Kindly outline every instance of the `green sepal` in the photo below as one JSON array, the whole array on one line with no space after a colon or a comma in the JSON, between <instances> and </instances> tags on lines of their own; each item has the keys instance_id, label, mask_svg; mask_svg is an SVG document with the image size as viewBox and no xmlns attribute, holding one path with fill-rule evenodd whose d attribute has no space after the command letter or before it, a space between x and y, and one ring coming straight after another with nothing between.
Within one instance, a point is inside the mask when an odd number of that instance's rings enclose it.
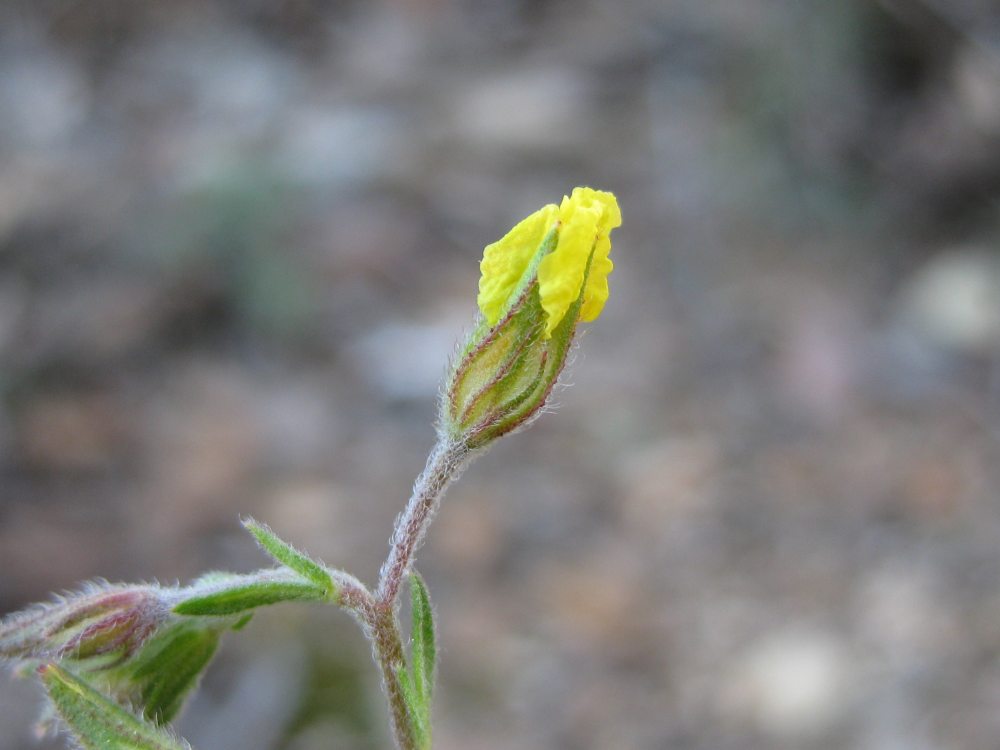
<instances>
[{"instance_id":1,"label":"green sepal","mask_svg":"<svg viewBox=\"0 0 1000 750\"><path fill-rule=\"evenodd\" d=\"M451 370L441 402L440 420L441 430L452 440L475 450L528 424L545 406L565 365L579 321L593 257L589 255L578 296L549 335L544 335L546 314L543 308L537 276L538 266L544 257L554 251L557 244L557 232L553 229L542 243L522 277L500 319L491 327L482 319L469 337Z\"/></svg>"},{"instance_id":2,"label":"green sepal","mask_svg":"<svg viewBox=\"0 0 1000 750\"><path fill-rule=\"evenodd\" d=\"M142 706L144 716L157 724L168 722L180 712L185 700L194 689L217 649L222 627L206 627L203 621L182 621L164 630L149 642L132 661L108 675L113 684L127 687L125 696L134 704Z\"/></svg>"},{"instance_id":3,"label":"green sepal","mask_svg":"<svg viewBox=\"0 0 1000 750\"><path fill-rule=\"evenodd\" d=\"M187 743L172 736L167 732L139 718L113 702L79 677L54 664L49 664L40 668L39 674L56 711L74 737L85 750L191 750Z\"/></svg>"},{"instance_id":4,"label":"green sepal","mask_svg":"<svg viewBox=\"0 0 1000 750\"><path fill-rule=\"evenodd\" d=\"M332 578L323 565L315 561L278 537L269 527L250 517L242 521L244 526L255 538L259 544L273 559L298 573L306 579L323 588L331 599L335 594L337 588Z\"/></svg>"},{"instance_id":5,"label":"green sepal","mask_svg":"<svg viewBox=\"0 0 1000 750\"><path fill-rule=\"evenodd\" d=\"M539 409L547 400L565 364L574 336L580 311L583 303L583 291L569 307L563 319L552 332L549 339L541 341L531 362L525 357L528 368L525 374L513 370L501 385L507 388L522 388L519 393L509 399L504 412L487 421L485 429L474 437L473 444L485 444L520 427L537 414ZM584 288L589 275L590 261L584 279ZM530 301L541 307L537 298Z\"/></svg>"},{"instance_id":6,"label":"green sepal","mask_svg":"<svg viewBox=\"0 0 1000 750\"><path fill-rule=\"evenodd\" d=\"M183 600L174 606L172 611L177 614L189 616L226 616L285 601L323 601L328 595L328 589L288 573L290 571L272 570L243 575L214 573L204 576L182 591Z\"/></svg>"},{"instance_id":7,"label":"green sepal","mask_svg":"<svg viewBox=\"0 0 1000 750\"><path fill-rule=\"evenodd\" d=\"M412 622L411 631L411 657L414 687L429 717L435 672L436 658L436 645L434 619L428 590L422 577L414 570L409 576L411 595Z\"/></svg>"}]
</instances>

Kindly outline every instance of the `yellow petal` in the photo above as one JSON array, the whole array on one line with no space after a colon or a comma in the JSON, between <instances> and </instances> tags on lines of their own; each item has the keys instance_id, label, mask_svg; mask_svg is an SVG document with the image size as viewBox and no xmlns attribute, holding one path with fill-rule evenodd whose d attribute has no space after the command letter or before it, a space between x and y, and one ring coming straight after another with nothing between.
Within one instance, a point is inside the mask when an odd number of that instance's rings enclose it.
<instances>
[{"instance_id":1,"label":"yellow petal","mask_svg":"<svg viewBox=\"0 0 1000 750\"><path fill-rule=\"evenodd\" d=\"M548 337L565 316L568 309L583 293L583 303L580 315L583 320L593 320L599 315L608 296L607 277L613 266L608 256L611 248L609 234L612 229L621 225L621 215L615 198L611 193L578 187L573 190L571 196L564 198L559 208L560 230L556 249L541 261L538 271L541 304L547 315L545 336ZM583 287L588 261L591 266L585 290Z\"/></svg>"},{"instance_id":2,"label":"yellow petal","mask_svg":"<svg viewBox=\"0 0 1000 750\"><path fill-rule=\"evenodd\" d=\"M615 197L612 193L584 188L580 190L588 191L588 197L602 207L602 214L598 226L598 232L585 291L580 317L585 321L592 321L599 316L609 295L607 277L614 268L609 256L611 250L610 231L622 224L620 209Z\"/></svg>"},{"instance_id":3,"label":"yellow petal","mask_svg":"<svg viewBox=\"0 0 1000 750\"><path fill-rule=\"evenodd\" d=\"M538 270L539 290L542 307L546 314L545 337L549 336L565 315L568 309L579 297L582 289L587 262L593 248L600 211L593 207L564 201L560 209L561 221L558 240L555 250L541 260Z\"/></svg>"},{"instance_id":4,"label":"yellow petal","mask_svg":"<svg viewBox=\"0 0 1000 750\"><path fill-rule=\"evenodd\" d=\"M580 314L581 321L593 321L599 316L609 295L607 278L613 269L613 264L609 257L611 243L608 235L599 235L595 245L594 252L584 294L584 299Z\"/></svg>"},{"instance_id":5,"label":"yellow petal","mask_svg":"<svg viewBox=\"0 0 1000 750\"><path fill-rule=\"evenodd\" d=\"M486 247L480 266L482 275L479 284L478 306L490 325L496 324L506 308L511 296L545 237L555 224L559 209L552 203L535 212L520 222L500 240Z\"/></svg>"}]
</instances>

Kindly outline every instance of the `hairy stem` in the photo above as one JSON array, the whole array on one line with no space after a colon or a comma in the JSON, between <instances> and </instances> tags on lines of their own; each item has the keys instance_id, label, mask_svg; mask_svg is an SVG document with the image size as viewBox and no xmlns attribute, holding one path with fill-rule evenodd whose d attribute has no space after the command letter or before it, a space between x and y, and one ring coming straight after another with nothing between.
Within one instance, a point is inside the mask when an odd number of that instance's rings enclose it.
<instances>
[{"instance_id":1,"label":"hairy stem","mask_svg":"<svg viewBox=\"0 0 1000 750\"><path fill-rule=\"evenodd\" d=\"M455 480L468 460L470 452L466 446L441 439L430 455L424 470L416 480L411 498L403 512L397 517L388 557L381 568L378 588L372 595L362 588L344 597L343 603L358 615L373 646L374 656L379 666L390 710L394 738L400 750L420 750L418 737L406 701L399 675L407 666L397 615L397 600L402 580L408 573L414 557L443 494L450 483Z\"/></svg>"},{"instance_id":2,"label":"hairy stem","mask_svg":"<svg viewBox=\"0 0 1000 750\"><path fill-rule=\"evenodd\" d=\"M391 721L395 740L400 750L419 750L416 734L399 678L399 671L406 668L406 661L401 639L399 625L392 607L376 605L366 613L375 657L382 674L383 683L389 704Z\"/></svg>"},{"instance_id":3,"label":"hairy stem","mask_svg":"<svg viewBox=\"0 0 1000 750\"><path fill-rule=\"evenodd\" d=\"M389 556L382 567L376 598L378 605L394 610L403 577L408 573L415 553L422 541L427 528L448 485L458 477L471 453L465 445L452 443L442 438L430 455L424 470L416 480L412 495L406 507L396 520Z\"/></svg>"}]
</instances>

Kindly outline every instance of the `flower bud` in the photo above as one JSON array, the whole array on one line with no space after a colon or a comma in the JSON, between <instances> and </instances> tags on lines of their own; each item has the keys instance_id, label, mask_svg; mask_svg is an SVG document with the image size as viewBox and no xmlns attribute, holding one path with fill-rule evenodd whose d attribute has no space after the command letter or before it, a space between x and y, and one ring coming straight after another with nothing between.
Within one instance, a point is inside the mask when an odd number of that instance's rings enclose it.
<instances>
[{"instance_id":1,"label":"flower bud","mask_svg":"<svg viewBox=\"0 0 1000 750\"><path fill-rule=\"evenodd\" d=\"M613 267L609 258L611 230L622 223L616 199L611 193L578 187L558 205L549 204L517 224L503 239L485 248L478 301L482 315L456 359L445 388L440 417L441 426L449 440L475 449L528 423L543 408L562 370L579 321L593 321L600 313L608 296L607 277Z\"/></svg>"},{"instance_id":2,"label":"flower bud","mask_svg":"<svg viewBox=\"0 0 1000 750\"><path fill-rule=\"evenodd\" d=\"M109 666L129 658L157 629L169 617L169 608L157 588L150 586L112 586L105 584L95 584L83 592L14 615L0 622L0 658L57 660L66 658L80 660L101 657Z\"/></svg>"}]
</instances>

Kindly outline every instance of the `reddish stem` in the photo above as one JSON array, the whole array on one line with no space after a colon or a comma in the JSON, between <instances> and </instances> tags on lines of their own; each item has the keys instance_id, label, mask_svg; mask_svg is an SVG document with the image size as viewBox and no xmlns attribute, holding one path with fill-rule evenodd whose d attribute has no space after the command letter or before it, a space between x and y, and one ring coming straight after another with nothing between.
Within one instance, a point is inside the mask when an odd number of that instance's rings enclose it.
<instances>
[{"instance_id":1,"label":"reddish stem","mask_svg":"<svg viewBox=\"0 0 1000 750\"><path fill-rule=\"evenodd\" d=\"M448 485L455 480L463 468L470 451L462 444L455 444L441 440L430 455L425 469L415 482L413 493L405 509L397 518L389 555L381 570L379 586L375 595L378 605L394 610L402 579L408 573L415 553L422 542L427 528Z\"/></svg>"}]
</instances>

